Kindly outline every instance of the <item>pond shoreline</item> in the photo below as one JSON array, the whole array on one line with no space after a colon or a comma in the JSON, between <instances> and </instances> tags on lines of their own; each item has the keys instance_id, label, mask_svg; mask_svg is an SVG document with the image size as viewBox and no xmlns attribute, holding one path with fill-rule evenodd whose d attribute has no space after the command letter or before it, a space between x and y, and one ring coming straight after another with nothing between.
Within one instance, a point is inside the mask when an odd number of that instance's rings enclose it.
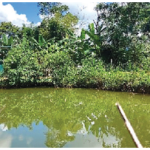
<instances>
[{"instance_id":1,"label":"pond shoreline","mask_svg":"<svg viewBox=\"0 0 150 150\"><path fill-rule=\"evenodd\" d=\"M19 85L14 85L12 86L4 84L5 85L0 85L0 89L13 89L28 88L44 88L42 87L46 88L50 87L58 89L56 88L66 88L70 89L71 87L71 89L76 88L91 89L96 89L106 91L127 92L133 94L133 95L137 93L144 94L150 94L150 87L148 88L143 88L141 85L141 87L139 86L135 89L134 89L130 86L125 85L127 84L121 84L123 85L119 88L121 89L115 89L114 87L110 88L107 88L101 85L104 83L95 84L97 85L87 86L81 86L83 85L79 86L81 85L77 86L55 86L54 84L50 83L46 82L48 83L39 83L25 84L21 86ZM0 84L2 84L2 80L1 82ZM5 81L6 83L6 80Z\"/></svg>"},{"instance_id":2,"label":"pond shoreline","mask_svg":"<svg viewBox=\"0 0 150 150\"><path fill-rule=\"evenodd\" d=\"M15 77L15 79L2 76L1 75L0 84L0 89L22 88L35 87L43 87L70 88L94 88L102 90L113 91L128 92L135 93L150 94L150 75L149 71L148 73L143 71L137 72L130 72L124 71L126 72L120 71L105 71L101 72L98 72L98 74L91 74L93 75L87 74L76 74L72 76L67 76L65 75L60 78L53 78L52 76L48 77L38 77L27 79L30 77L25 77L26 78L22 79L23 77Z\"/></svg>"}]
</instances>

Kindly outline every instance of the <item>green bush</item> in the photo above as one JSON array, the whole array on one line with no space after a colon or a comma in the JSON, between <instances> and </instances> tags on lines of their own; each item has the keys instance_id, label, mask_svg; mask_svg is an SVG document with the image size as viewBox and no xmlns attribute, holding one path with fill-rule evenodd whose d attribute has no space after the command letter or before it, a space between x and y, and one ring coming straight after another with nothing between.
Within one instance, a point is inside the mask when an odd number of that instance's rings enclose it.
<instances>
[{"instance_id":1,"label":"green bush","mask_svg":"<svg viewBox=\"0 0 150 150\"><path fill-rule=\"evenodd\" d=\"M84 59L81 62L81 66L78 66L78 76L77 85L82 87L92 87L99 86L100 83L101 85L101 79L102 81L101 77L103 73L104 72L105 72L104 66L101 60L98 60L92 57L88 57Z\"/></svg>"},{"instance_id":2,"label":"green bush","mask_svg":"<svg viewBox=\"0 0 150 150\"><path fill-rule=\"evenodd\" d=\"M36 52L27 48L25 49L19 47L15 47L17 48L13 48L10 52L9 50L7 58L4 61L4 76L6 76L8 78L7 83L8 81L8 85L13 86L27 86L30 84L35 84L39 77L40 76L44 75L43 74L41 70L42 67L41 62L41 56L40 52Z\"/></svg>"},{"instance_id":3,"label":"green bush","mask_svg":"<svg viewBox=\"0 0 150 150\"><path fill-rule=\"evenodd\" d=\"M50 74L52 78L52 82L54 86L63 86L67 84L67 82L65 83L64 79L67 75L68 77L69 72L71 72L72 71L71 68L75 67L74 66L74 62L71 59L69 55L65 52L61 51L58 51L54 53L50 53L46 55L45 54L44 61L45 59L44 63L44 67L47 68L51 69L50 70ZM69 70L70 68L70 71Z\"/></svg>"}]
</instances>

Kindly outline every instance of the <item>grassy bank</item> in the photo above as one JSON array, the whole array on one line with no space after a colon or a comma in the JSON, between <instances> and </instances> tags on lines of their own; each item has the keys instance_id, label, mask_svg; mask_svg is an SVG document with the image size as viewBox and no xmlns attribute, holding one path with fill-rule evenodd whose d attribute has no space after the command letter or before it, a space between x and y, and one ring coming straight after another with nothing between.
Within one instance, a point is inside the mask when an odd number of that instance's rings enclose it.
<instances>
[{"instance_id":1,"label":"grassy bank","mask_svg":"<svg viewBox=\"0 0 150 150\"><path fill-rule=\"evenodd\" d=\"M32 70L24 71L17 69L12 69L8 72L1 75L1 79L0 86L2 88L26 87L45 86L63 87L74 88L82 87L87 88L97 88L105 90L122 91L134 92L143 93L150 93L150 73L144 70L136 69L134 71L130 70L131 71L124 70L120 68L113 68L109 67L109 69L104 65L102 61L91 57L82 60L80 65L76 65L69 57L70 56L62 58L63 53L60 55L55 56L51 55L52 58L47 59L49 60L49 61L48 65L50 69L48 70L50 74L44 75L43 70L44 69L38 69L40 70L36 71L31 68ZM63 59L58 59L56 58L60 57ZM31 73L34 72L34 74Z\"/></svg>"}]
</instances>

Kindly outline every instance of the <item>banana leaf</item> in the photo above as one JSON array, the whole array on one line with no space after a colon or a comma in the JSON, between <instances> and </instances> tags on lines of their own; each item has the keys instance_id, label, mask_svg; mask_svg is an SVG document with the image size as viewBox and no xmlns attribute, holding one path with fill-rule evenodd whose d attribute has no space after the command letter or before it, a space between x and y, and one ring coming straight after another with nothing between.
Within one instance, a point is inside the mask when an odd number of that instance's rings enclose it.
<instances>
[{"instance_id":1,"label":"banana leaf","mask_svg":"<svg viewBox=\"0 0 150 150\"><path fill-rule=\"evenodd\" d=\"M8 39L5 33L4 35L3 33L2 38L2 42L4 45L8 45Z\"/></svg>"},{"instance_id":2,"label":"banana leaf","mask_svg":"<svg viewBox=\"0 0 150 150\"><path fill-rule=\"evenodd\" d=\"M92 24L89 24L89 29L90 31L94 36L95 32L94 23L90 23Z\"/></svg>"},{"instance_id":3,"label":"banana leaf","mask_svg":"<svg viewBox=\"0 0 150 150\"><path fill-rule=\"evenodd\" d=\"M8 40L8 45L10 45L10 47L13 43L13 37L11 36Z\"/></svg>"},{"instance_id":4,"label":"banana leaf","mask_svg":"<svg viewBox=\"0 0 150 150\"><path fill-rule=\"evenodd\" d=\"M82 39L80 40L84 40L85 38L85 31L86 30L82 29L80 38Z\"/></svg>"},{"instance_id":5,"label":"banana leaf","mask_svg":"<svg viewBox=\"0 0 150 150\"><path fill-rule=\"evenodd\" d=\"M39 45L42 46L46 43L46 42L42 35L39 35Z\"/></svg>"}]
</instances>

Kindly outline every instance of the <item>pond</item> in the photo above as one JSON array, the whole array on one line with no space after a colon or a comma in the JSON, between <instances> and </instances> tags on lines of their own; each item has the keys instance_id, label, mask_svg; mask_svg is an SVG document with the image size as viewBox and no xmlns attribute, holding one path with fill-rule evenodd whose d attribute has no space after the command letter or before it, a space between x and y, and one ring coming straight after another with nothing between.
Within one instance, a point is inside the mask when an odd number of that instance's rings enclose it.
<instances>
[{"instance_id":1,"label":"pond","mask_svg":"<svg viewBox=\"0 0 150 150\"><path fill-rule=\"evenodd\" d=\"M42 147L62 147L66 148L68 147L72 148L77 147L126 147L136 147L115 104L117 102L119 102L125 112L137 135L143 147L150 147L150 95L134 94L122 92L117 92L103 91L95 89L76 89L54 88L24 88L20 89L0 89L0 147Z\"/></svg>"}]
</instances>

